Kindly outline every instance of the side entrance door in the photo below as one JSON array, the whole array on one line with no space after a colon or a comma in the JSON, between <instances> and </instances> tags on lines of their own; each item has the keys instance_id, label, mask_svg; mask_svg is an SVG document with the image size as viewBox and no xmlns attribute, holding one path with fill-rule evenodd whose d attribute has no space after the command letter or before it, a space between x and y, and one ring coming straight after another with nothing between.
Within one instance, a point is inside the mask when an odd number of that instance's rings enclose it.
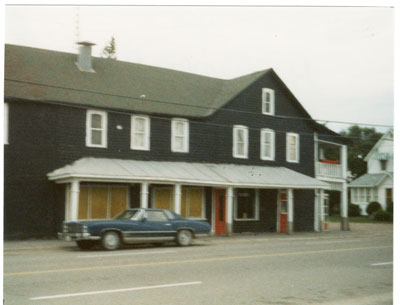
<instances>
[{"instance_id":1,"label":"side entrance door","mask_svg":"<svg viewBox=\"0 0 400 305\"><path fill-rule=\"evenodd\" d=\"M287 191L281 191L279 192L278 205L278 211L279 231L281 233L287 233L288 231L288 202Z\"/></svg>"},{"instance_id":2,"label":"side entrance door","mask_svg":"<svg viewBox=\"0 0 400 305\"><path fill-rule=\"evenodd\" d=\"M214 192L215 204L214 204L215 226L215 234L225 234L226 232L226 226L225 211L226 207L225 200L225 190L223 189L216 189Z\"/></svg>"}]
</instances>

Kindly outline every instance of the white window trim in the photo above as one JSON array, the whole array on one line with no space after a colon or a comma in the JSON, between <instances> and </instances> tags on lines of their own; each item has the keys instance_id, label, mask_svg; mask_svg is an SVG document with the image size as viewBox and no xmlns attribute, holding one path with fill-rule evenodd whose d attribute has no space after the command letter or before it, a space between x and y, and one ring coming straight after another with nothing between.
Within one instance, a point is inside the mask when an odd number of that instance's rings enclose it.
<instances>
[{"instance_id":1,"label":"white window trim","mask_svg":"<svg viewBox=\"0 0 400 305\"><path fill-rule=\"evenodd\" d=\"M132 115L131 118L131 149L134 150L150 150L150 119L148 116L138 115ZM145 135L144 146L142 146L136 145L135 141L136 129L135 125L136 119L144 119L145 123L145 127L144 134Z\"/></svg>"},{"instance_id":2,"label":"white window trim","mask_svg":"<svg viewBox=\"0 0 400 305\"><path fill-rule=\"evenodd\" d=\"M193 189L197 189L195 190L201 189L202 191L202 214L200 218L198 217L190 217L186 215L181 215L181 216L189 219L198 220L206 220L205 211L206 213L205 198L205 191L204 187L182 187L181 194L181 205L182 203L183 193L183 189L188 190ZM186 206L186 211L188 210Z\"/></svg>"},{"instance_id":3,"label":"white window trim","mask_svg":"<svg viewBox=\"0 0 400 305\"><path fill-rule=\"evenodd\" d=\"M299 134L295 133L287 133L286 136L286 161L292 163L299 163L300 159L300 139ZM296 138L296 158L295 160L291 160L290 158L289 143L289 139L292 135L293 136Z\"/></svg>"},{"instance_id":4,"label":"white window trim","mask_svg":"<svg viewBox=\"0 0 400 305\"><path fill-rule=\"evenodd\" d=\"M237 195L238 189L235 189L234 202L234 221L259 221L259 189L255 189L255 218L250 218L246 219L238 218L237 213L237 200L238 196Z\"/></svg>"},{"instance_id":5,"label":"white window trim","mask_svg":"<svg viewBox=\"0 0 400 305\"><path fill-rule=\"evenodd\" d=\"M173 118L171 122L171 151L173 152L188 153L189 151L189 122L187 119L177 118ZM180 149L176 148L176 143L175 139L176 135L175 125L177 122L181 122L184 123L184 124L183 149Z\"/></svg>"},{"instance_id":6,"label":"white window trim","mask_svg":"<svg viewBox=\"0 0 400 305\"><path fill-rule=\"evenodd\" d=\"M234 158L238 158L247 159L248 157L248 147L249 143L248 138L249 138L248 133L248 127L241 125L234 125L233 128L233 156ZM242 155L238 153L237 142L238 138L237 133L240 131L238 130L243 130L244 132L244 145L245 143L244 150L244 154Z\"/></svg>"},{"instance_id":7,"label":"white window trim","mask_svg":"<svg viewBox=\"0 0 400 305\"><path fill-rule=\"evenodd\" d=\"M4 111L3 115L4 119L4 126L3 142L5 145L9 144L9 107L8 103L4 103L4 107L3 111Z\"/></svg>"},{"instance_id":8,"label":"white window trim","mask_svg":"<svg viewBox=\"0 0 400 305\"><path fill-rule=\"evenodd\" d=\"M260 134L260 158L263 160L267 160L274 161L275 159L275 133L273 130L269 129L261 129ZM271 157L269 157L265 156L266 151L265 150L263 141L264 137L264 133L265 134L268 133L271 135Z\"/></svg>"},{"instance_id":9,"label":"white window trim","mask_svg":"<svg viewBox=\"0 0 400 305\"><path fill-rule=\"evenodd\" d=\"M262 113L266 115L274 115L275 113L275 93L273 89L267 88L262 88ZM270 106L270 110L268 113L266 110L266 102L267 104L266 98L266 94L269 93L270 95L270 102L269 100Z\"/></svg>"},{"instance_id":10,"label":"white window trim","mask_svg":"<svg viewBox=\"0 0 400 305\"><path fill-rule=\"evenodd\" d=\"M87 110L86 123L86 146L89 147L95 147L106 148L107 146L107 131L108 133L107 124L107 114L105 111L91 110ZM102 144L95 144L91 143L92 133L91 123L91 119L93 114L97 114L101 116L102 124L102 130L101 128L102 133L101 140Z\"/></svg>"}]
</instances>

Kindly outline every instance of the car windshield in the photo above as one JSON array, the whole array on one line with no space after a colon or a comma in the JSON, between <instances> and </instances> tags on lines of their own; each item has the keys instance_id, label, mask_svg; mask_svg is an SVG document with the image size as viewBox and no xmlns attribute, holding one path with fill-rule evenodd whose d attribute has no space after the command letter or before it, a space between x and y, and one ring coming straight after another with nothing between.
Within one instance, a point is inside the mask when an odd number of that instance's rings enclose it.
<instances>
[{"instance_id":1,"label":"car windshield","mask_svg":"<svg viewBox=\"0 0 400 305\"><path fill-rule=\"evenodd\" d=\"M117 216L114 218L116 219L128 220L127 219L137 220L137 219L141 213L140 214L141 210L137 209L132 209L134 210L126 210Z\"/></svg>"}]
</instances>

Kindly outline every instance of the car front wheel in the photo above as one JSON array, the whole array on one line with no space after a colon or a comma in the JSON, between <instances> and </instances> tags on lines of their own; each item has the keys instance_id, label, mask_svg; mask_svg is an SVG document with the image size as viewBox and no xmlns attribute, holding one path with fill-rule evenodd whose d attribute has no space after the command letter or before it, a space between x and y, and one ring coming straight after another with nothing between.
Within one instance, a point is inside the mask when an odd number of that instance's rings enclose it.
<instances>
[{"instance_id":1,"label":"car front wheel","mask_svg":"<svg viewBox=\"0 0 400 305\"><path fill-rule=\"evenodd\" d=\"M177 242L179 246L187 246L191 245L192 241L192 233L188 230L180 230L177 235Z\"/></svg>"},{"instance_id":2,"label":"car front wheel","mask_svg":"<svg viewBox=\"0 0 400 305\"><path fill-rule=\"evenodd\" d=\"M120 241L120 237L118 233L113 231L112 231L104 233L102 239L102 247L106 250L115 250L119 248L121 240Z\"/></svg>"}]
</instances>

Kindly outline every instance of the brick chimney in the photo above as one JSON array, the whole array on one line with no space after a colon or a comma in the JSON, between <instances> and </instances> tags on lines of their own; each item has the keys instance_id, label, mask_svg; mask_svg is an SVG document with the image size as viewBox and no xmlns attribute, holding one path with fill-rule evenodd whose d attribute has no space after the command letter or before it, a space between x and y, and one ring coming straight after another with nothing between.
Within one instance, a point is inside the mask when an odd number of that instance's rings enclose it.
<instances>
[{"instance_id":1,"label":"brick chimney","mask_svg":"<svg viewBox=\"0 0 400 305\"><path fill-rule=\"evenodd\" d=\"M76 42L79 46L80 44L78 56L76 64L81 72L95 72L93 68L92 67L92 60L91 58L92 46L96 44L86 41Z\"/></svg>"}]
</instances>

